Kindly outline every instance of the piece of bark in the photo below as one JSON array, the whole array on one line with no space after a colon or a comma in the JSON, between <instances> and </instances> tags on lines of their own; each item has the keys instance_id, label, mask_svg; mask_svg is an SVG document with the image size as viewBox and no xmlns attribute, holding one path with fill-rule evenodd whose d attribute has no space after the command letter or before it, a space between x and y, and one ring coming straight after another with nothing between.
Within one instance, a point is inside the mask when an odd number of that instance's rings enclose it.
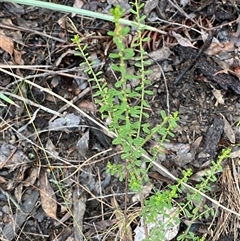
<instances>
[{"instance_id":1,"label":"piece of bark","mask_svg":"<svg viewBox=\"0 0 240 241\"><path fill-rule=\"evenodd\" d=\"M200 166L204 163L208 161L211 161L216 157L217 149L220 139L224 129L224 122L222 118L215 117L213 123L208 129L206 135L206 136L203 147L203 151L198 155L199 159L198 158L198 163Z\"/></svg>"},{"instance_id":2,"label":"piece of bark","mask_svg":"<svg viewBox=\"0 0 240 241\"><path fill-rule=\"evenodd\" d=\"M218 64L210 57L204 54L199 57L199 58L193 67L206 77L210 81L214 83L216 83L224 89L227 90L232 89L235 93L240 94L240 82L237 77L234 76L230 74L221 73L217 73L223 70L222 69L222 68L218 66ZM174 47L174 52L181 57L182 61L188 61L194 59L198 52L197 50L189 47L184 47L179 45Z\"/></svg>"}]
</instances>

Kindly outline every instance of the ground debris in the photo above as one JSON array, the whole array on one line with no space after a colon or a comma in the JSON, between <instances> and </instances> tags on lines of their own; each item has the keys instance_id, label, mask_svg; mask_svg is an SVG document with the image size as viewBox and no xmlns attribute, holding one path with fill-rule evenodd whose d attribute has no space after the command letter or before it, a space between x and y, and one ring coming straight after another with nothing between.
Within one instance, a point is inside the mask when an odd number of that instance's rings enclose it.
<instances>
[{"instance_id":1,"label":"ground debris","mask_svg":"<svg viewBox=\"0 0 240 241\"><path fill-rule=\"evenodd\" d=\"M203 54L203 55L199 57L198 61L196 63L194 68L197 70L207 78L207 80L217 84L226 90L231 90L238 94L240 94L240 83L237 77L236 77L232 75L223 73L219 73L222 69L217 65L211 57L207 57L207 56ZM183 61L188 61L194 59L198 52L198 51L190 47L185 47L178 45L174 47L174 51L181 57Z\"/></svg>"},{"instance_id":2,"label":"ground debris","mask_svg":"<svg viewBox=\"0 0 240 241\"><path fill-rule=\"evenodd\" d=\"M77 241L82 241L84 240L83 231L83 219L86 207L86 195L85 191L80 188L76 188L73 193L73 212L75 216L74 225L74 240Z\"/></svg>"},{"instance_id":3,"label":"ground debris","mask_svg":"<svg viewBox=\"0 0 240 241\"><path fill-rule=\"evenodd\" d=\"M5 237L8 240L13 240L15 236L16 236L18 231L29 215L32 211L35 206L39 196L39 192L37 191L33 191L26 200L20 207L20 210L17 210L14 216L13 217L12 221L5 225L3 229L3 233Z\"/></svg>"},{"instance_id":4,"label":"ground debris","mask_svg":"<svg viewBox=\"0 0 240 241\"><path fill-rule=\"evenodd\" d=\"M210 126L209 127L207 131L206 136L203 147L203 151L198 155L199 159L198 158L198 163L200 166L206 162L214 159L216 155L216 152L218 145L219 142L224 129L224 122L222 118L216 117L215 117L212 125Z\"/></svg>"}]
</instances>

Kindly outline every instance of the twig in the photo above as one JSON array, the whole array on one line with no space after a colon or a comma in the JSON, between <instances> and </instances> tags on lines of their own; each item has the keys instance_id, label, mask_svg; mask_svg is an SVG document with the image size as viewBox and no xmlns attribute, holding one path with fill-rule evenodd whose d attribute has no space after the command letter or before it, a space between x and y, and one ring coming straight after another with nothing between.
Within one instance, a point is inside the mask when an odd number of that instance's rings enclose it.
<instances>
[{"instance_id":1,"label":"twig","mask_svg":"<svg viewBox=\"0 0 240 241\"><path fill-rule=\"evenodd\" d=\"M73 104L88 93L90 91L90 87L87 88L81 92L70 101L68 101L72 104ZM60 108L60 109L56 112L61 113L66 110L66 109L70 107L70 106L68 103L66 104ZM55 115L48 121L51 122L59 115Z\"/></svg>"},{"instance_id":2,"label":"twig","mask_svg":"<svg viewBox=\"0 0 240 241\"><path fill-rule=\"evenodd\" d=\"M194 65L198 59L202 54L210 45L212 41L213 35L212 31L210 31L207 39L203 45L200 49L195 57L188 66L189 67L185 68L183 72L178 76L174 82L174 83L176 86L185 75Z\"/></svg>"},{"instance_id":3,"label":"twig","mask_svg":"<svg viewBox=\"0 0 240 241\"><path fill-rule=\"evenodd\" d=\"M170 107L169 96L169 92L167 82L166 77L163 70L161 66L157 61L156 63L158 66L160 70L163 77L166 91L166 98L167 112L169 116L170 114Z\"/></svg>"},{"instance_id":4,"label":"twig","mask_svg":"<svg viewBox=\"0 0 240 241\"><path fill-rule=\"evenodd\" d=\"M74 72L80 71L84 71L85 69L86 68L79 67L75 67L70 69L66 69L57 71L49 70L44 70L44 72L44 73L37 74L33 75L29 75L25 77L20 77L17 75L8 71L3 68L0 67L0 71L5 73L17 79L17 80L9 84L4 88L7 89L16 84L22 81L32 79L41 77L45 78L49 76L61 75L75 77L73 78L83 79L87 79L84 77L66 74L65 73L71 72L76 71ZM43 70L39 70L42 71L43 71Z\"/></svg>"},{"instance_id":5,"label":"twig","mask_svg":"<svg viewBox=\"0 0 240 241\"><path fill-rule=\"evenodd\" d=\"M169 3L174 7L182 14L188 19L194 23L199 27L202 29L206 30L208 31L209 29L199 25L199 23L198 23L191 18L178 4L175 0L171 1L173 0L168 0Z\"/></svg>"},{"instance_id":6,"label":"twig","mask_svg":"<svg viewBox=\"0 0 240 241\"><path fill-rule=\"evenodd\" d=\"M41 105L34 102L28 99L18 95L5 91L2 91L2 93L8 96L10 96L17 99L22 101L29 105L35 106L36 107L42 109L42 110L52 114L56 115L60 117L63 117L63 115L59 113L58 112L53 110Z\"/></svg>"},{"instance_id":7,"label":"twig","mask_svg":"<svg viewBox=\"0 0 240 241\"><path fill-rule=\"evenodd\" d=\"M5 165L12 157L15 153L16 153L17 149L16 147L10 154L5 161L3 161L0 165L0 171Z\"/></svg>"}]
</instances>

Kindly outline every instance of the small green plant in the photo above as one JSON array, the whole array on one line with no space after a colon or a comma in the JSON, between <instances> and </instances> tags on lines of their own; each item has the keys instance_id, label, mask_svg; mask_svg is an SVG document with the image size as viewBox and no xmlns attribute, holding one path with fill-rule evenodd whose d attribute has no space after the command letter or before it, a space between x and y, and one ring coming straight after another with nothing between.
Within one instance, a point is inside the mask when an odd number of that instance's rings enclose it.
<instances>
[{"instance_id":1,"label":"small green plant","mask_svg":"<svg viewBox=\"0 0 240 241\"><path fill-rule=\"evenodd\" d=\"M149 38L142 38L142 31L144 30L141 23L145 17L140 17L140 11L143 6L136 1L134 4L135 11L131 10L136 18L136 26L135 41L132 47L137 48L139 53L137 56L133 48L127 48L124 43L124 39L130 33L130 28L126 26L122 26L119 20L123 17L124 11L118 6L111 10L114 19L115 27L114 31L109 31L108 34L113 37L113 41L116 46L116 51L108 55L114 62L111 66L118 77L114 86L109 87L105 79L101 78L101 72L95 73L93 69L94 64L86 52L87 45L82 46L81 41L78 35L74 36L73 41L77 46L79 53L85 60L83 64L87 69L94 92L94 98L99 107L102 118L110 120L109 129L115 133L116 137L112 143L122 147L121 157L126 162L123 165L109 162L107 166L107 171L112 175L116 175L121 182L127 177L130 189L140 191L143 184L148 182L148 169L151 165L150 161L143 158L142 156L147 154L144 148L147 142L157 135L160 137L156 140L159 145L151 150L153 161L162 150L164 142L168 141L168 137L174 137L173 130L177 126L178 116L177 112L172 115L167 115L164 110L160 110L161 122L153 128L148 122L150 106L147 101L147 97L153 94L148 88L150 82L147 77L150 72L148 68L149 63L144 58L147 53L143 50L143 44ZM192 223L203 216L213 215L213 211L207 206L200 212L201 197L200 192L204 193L210 191L210 184L216 180L214 174L221 169L221 161L227 157L226 152L218 158L217 163L213 163L206 178L202 179L201 183L196 186L197 191L188 190L185 201L179 203L179 210L171 217L166 211L173 208L173 200L177 200L179 196L183 191L188 180L192 173L192 170L183 171L183 177L177 180L177 184L169 185L165 191L158 191L143 203L142 215L147 223L152 222L157 222L158 215L164 215L168 217L169 225L177 219L179 223L179 214L183 212ZM150 234L146 240L163 240L165 224L161 223L151 230ZM196 236L189 229L178 237L178 240L205 240ZM129 74L127 70L127 61L134 58L135 60L135 66L138 72L137 74ZM131 85L131 80L139 80L139 85L133 88ZM136 105L133 100L138 100Z\"/></svg>"},{"instance_id":2,"label":"small green plant","mask_svg":"<svg viewBox=\"0 0 240 241\"><path fill-rule=\"evenodd\" d=\"M180 204L187 218L193 223L205 217L214 216L214 209L206 205L203 206L204 210L199 211L202 209L202 198L199 192L206 193L210 191L211 191L211 184L215 183L217 180L216 173L218 173L222 171L222 162L228 158L231 151L231 149L229 148L227 149L222 150L222 154L218 156L217 161L217 162L212 161L212 164L204 177L201 177L201 181L200 183L196 185L196 190L197 188L198 192L193 192L189 191L187 194L187 198L186 202L181 202ZM195 235L191 230L191 223L188 228L183 234L179 235L177 240L200 240L200 238L195 236Z\"/></svg>"},{"instance_id":3,"label":"small green plant","mask_svg":"<svg viewBox=\"0 0 240 241\"><path fill-rule=\"evenodd\" d=\"M147 38L142 38L142 33L143 29L141 23L145 17L140 17L140 10L143 6L135 3L135 11L131 10L136 17L136 28L135 43L133 47L138 47L140 54L136 58L134 48L126 48L124 41L125 37L129 34L130 28L121 24L120 20L125 12L118 6L110 11L114 18L115 27L114 31L109 31L108 34L113 37L113 41L116 45L116 52L110 54L109 57L117 62L111 65L112 69L119 75L118 79L113 87L108 87L104 79L99 78L101 73L94 73L92 66L93 64L85 52L86 46L81 47L79 36L75 35L73 42L76 43L79 54L85 58L85 67L87 64L88 71L92 77L90 80L95 91L94 95L96 103L100 106L100 110L103 119L109 118L110 122L109 126L110 130L115 132L117 136L112 143L115 145L121 145L123 149L121 156L125 161L125 167L115 164L108 164L108 172L113 175L118 174L120 181L125 176L127 171L129 179L129 185L132 190L140 190L143 183L147 181L147 170L141 167L146 160L142 160L142 154L146 154L144 146L155 134L159 133L161 142L167 139L167 135L173 135L172 130L177 126L176 122L178 119L177 113L172 116L167 116L165 112L161 110L162 123L152 128L146 119L150 117L147 110L151 108L147 102L146 97L152 95L152 92L146 88L151 84L147 77L150 72L147 67L150 63L144 59L146 53L143 48L143 42L150 40ZM127 61L134 58L135 57L135 66L138 70L139 74L129 74L127 71ZM131 86L131 80L139 80L139 85L133 88ZM137 99L140 105L134 105L132 101Z\"/></svg>"},{"instance_id":4,"label":"small green plant","mask_svg":"<svg viewBox=\"0 0 240 241\"><path fill-rule=\"evenodd\" d=\"M191 168L186 171L183 171L183 177L177 181L177 183L173 185L169 185L168 189L161 191L157 190L155 194L150 197L149 199L144 202L144 206L142 210L142 214L147 224L154 223L154 228L151 229L149 237L143 241L164 240L166 239L164 237L166 232L166 228L170 229L174 224L177 225L180 223L179 214L182 211L173 207L173 200L178 198L178 197L181 192L181 187L182 183L187 183L188 179L192 174ZM165 222L159 222L159 216L166 220ZM175 210L172 215L169 215L169 210Z\"/></svg>"},{"instance_id":5,"label":"small green plant","mask_svg":"<svg viewBox=\"0 0 240 241\"><path fill-rule=\"evenodd\" d=\"M173 136L173 129L177 126L178 112L168 116L164 110L159 111L162 121L156 126L151 128L148 122L149 115L148 111L150 107L147 101L147 96L151 96L152 92L146 87L151 84L147 77L150 72L148 69L149 62L144 59L146 53L143 48L144 43L149 38L142 38L142 33L143 29L141 23L145 17L140 17L140 11L143 5L139 6L137 0L134 5L135 11L131 10L136 17L136 30L134 47L139 49L139 55L135 57L135 52L133 48L126 48L124 41L125 37L129 34L130 28L127 26L123 27L119 21L125 12L118 6L110 11L114 18L115 27L114 31L109 31L108 34L113 37L113 41L116 45L116 52L110 54L109 57L116 62L110 66L118 76L114 87L109 87L104 79L100 77L102 72L94 73L93 68L94 64L86 52L87 45L82 45L78 35L74 36L73 41L77 46L79 53L85 60L83 64L87 69L87 71L91 77L90 79L94 92L95 101L99 105L103 120L108 118L110 121L109 128L118 136L111 142L115 145L121 145L122 149L121 157L125 161L125 165L112 163L108 162L107 171L112 175L117 175L120 181L127 177L130 189L140 191L144 183L148 182L148 170L151 166L150 160L146 160L141 156L146 153L144 146L154 136L159 135L158 143L161 148L164 141L168 141L168 136ZM127 71L127 61L134 58L135 64L138 74L129 74ZM131 86L131 80L139 80L139 85L133 88ZM159 151L158 150L153 153L152 159L155 159ZM133 100L138 100L138 105L133 104ZM150 211L155 213L155 210ZM149 168L142 168L145 166Z\"/></svg>"},{"instance_id":6,"label":"small green plant","mask_svg":"<svg viewBox=\"0 0 240 241\"><path fill-rule=\"evenodd\" d=\"M177 238L177 240L185 241L189 240L196 241L203 241L205 237L198 237L195 233L191 231L191 225L198 221L210 216L214 216L214 209L206 205L202 206L202 198L199 192L206 193L211 190L211 186L217 179L215 174L223 170L221 165L222 161L229 157L230 149L222 150L222 154L218 157L217 162L213 161L211 166L205 176L201 178L201 182L195 186L198 191L192 192L191 190L187 190L186 197L186 200L178 203L179 211L174 213L175 214L170 217L169 222L180 222L178 217L180 213L184 213L185 217L190 221L188 228L181 234ZM169 185L165 191L158 191L147 200L145 201L143 209L142 214L147 223L155 223L156 227L151 230L149 238L145 239L145 241L158 240L164 240L164 228L169 224L165 223L158 223L158 216L162 215L165 217L169 217L169 214L165 211L173 209L173 200L177 200L180 194L186 192L186 188L183 184L188 182L189 177L193 174L190 168L186 171L183 171L183 177L177 181L177 183L173 185Z\"/></svg>"}]
</instances>

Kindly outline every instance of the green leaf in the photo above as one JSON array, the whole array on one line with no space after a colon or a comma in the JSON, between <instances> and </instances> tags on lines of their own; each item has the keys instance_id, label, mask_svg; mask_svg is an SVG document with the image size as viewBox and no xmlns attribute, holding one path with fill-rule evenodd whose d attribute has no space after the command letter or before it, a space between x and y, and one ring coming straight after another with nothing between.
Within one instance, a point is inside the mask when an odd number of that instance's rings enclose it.
<instances>
[{"instance_id":1,"label":"green leaf","mask_svg":"<svg viewBox=\"0 0 240 241\"><path fill-rule=\"evenodd\" d=\"M109 56L110 58L115 59L120 57L119 54L120 53L110 53Z\"/></svg>"},{"instance_id":2,"label":"green leaf","mask_svg":"<svg viewBox=\"0 0 240 241\"><path fill-rule=\"evenodd\" d=\"M186 216L189 218L191 218L193 215L189 212L187 208L184 210Z\"/></svg>"},{"instance_id":3,"label":"green leaf","mask_svg":"<svg viewBox=\"0 0 240 241\"><path fill-rule=\"evenodd\" d=\"M152 64L150 60L145 60L144 62L144 66L148 66ZM148 73L152 73L154 71L150 70L146 70L150 72L146 72Z\"/></svg>"},{"instance_id":4,"label":"green leaf","mask_svg":"<svg viewBox=\"0 0 240 241\"><path fill-rule=\"evenodd\" d=\"M163 120L166 118L166 113L163 109L162 111L161 109L160 114Z\"/></svg>"},{"instance_id":5,"label":"green leaf","mask_svg":"<svg viewBox=\"0 0 240 241\"><path fill-rule=\"evenodd\" d=\"M115 84L115 87L118 88L122 87L123 83L121 80L119 82L118 80Z\"/></svg>"},{"instance_id":6,"label":"green leaf","mask_svg":"<svg viewBox=\"0 0 240 241\"><path fill-rule=\"evenodd\" d=\"M149 75L153 73L153 71L151 70L146 70L145 73L145 75Z\"/></svg>"},{"instance_id":7,"label":"green leaf","mask_svg":"<svg viewBox=\"0 0 240 241\"><path fill-rule=\"evenodd\" d=\"M123 28L122 31L122 35L125 36L130 32L130 28L127 26Z\"/></svg>"},{"instance_id":8,"label":"green leaf","mask_svg":"<svg viewBox=\"0 0 240 241\"><path fill-rule=\"evenodd\" d=\"M133 58L135 54L133 50L131 49L125 49L124 52L124 58L127 60L132 58L132 56Z\"/></svg>"},{"instance_id":9,"label":"green leaf","mask_svg":"<svg viewBox=\"0 0 240 241\"><path fill-rule=\"evenodd\" d=\"M142 39L143 42L147 42L150 41L150 37L146 37Z\"/></svg>"},{"instance_id":10,"label":"green leaf","mask_svg":"<svg viewBox=\"0 0 240 241\"><path fill-rule=\"evenodd\" d=\"M141 96L142 95L135 91L131 92L128 94L129 99L130 98L140 98Z\"/></svg>"},{"instance_id":11,"label":"green leaf","mask_svg":"<svg viewBox=\"0 0 240 241\"><path fill-rule=\"evenodd\" d=\"M118 66L114 64L111 65L111 66L113 70L120 72L121 72L121 67Z\"/></svg>"},{"instance_id":12,"label":"green leaf","mask_svg":"<svg viewBox=\"0 0 240 241\"><path fill-rule=\"evenodd\" d=\"M146 100L142 100L142 102L143 106L149 108L150 106Z\"/></svg>"},{"instance_id":13,"label":"green leaf","mask_svg":"<svg viewBox=\"0 0 240 241\"><path fill-rule=\"evenodd\" d=\"M139 9L143 8L145 4L143 3L142 2L139 6Z\"/></svg>"},{"instance_id":14,"label":"green leaf","mask_svg":"<svg viewBox=\"0 0 240 241\"><path fill-rule=\"evenodd\" d=\"M122 67L121 66L120 71L123 77L124 78L127 72L127 69L124 67L126 66Z\"/></svg>"},{"instance_id":15,"label":"green leaf","mask_svg":"<svg viewBox=\"0 0 240 241\"><path fill-rule=\"evenodd\" d=\"M139 46L139 43L137 41L136 43L132 43L131 46L133 48L135 48ZM135 58L135 60L136 60L136 59Z\"/></svg>"},{"instance_id":16,"label":"green leaf","mask_svg":"<svg viewBox=\"0 0 240 241\"><path fill-rule=\"evenodd\" d=\"M138 78L139 77L133 74L127 74L126 73L125 78L129 80L133 80Z\"/></svg>"},{"instance_id":17,"label":"green leaf","mask_svg":"<svg viewBox=\"0 0 240 241\"><path fill-rule=\"evenodd\" d=\"M103 72L101 70L97 72L96 75L97 76L101 75ZM103 81L103 79L99 79L98 81L101 82L99 81Z\"/></svg>"},{"instance_id":18,"label":"green leaf","mask_svg":"<svg viewBox=\"0 0 240 241\"><path fill-rule=\"evenodd\" d=\"M146 19L146 15L144 15L138 20L141 22L142 22Z\"/></svg>"},{"instance_id":19,"label":"green leaf","mask_svg":"<svg viewBox=\"0 0 240 241\"><path fill-rule=\"evenodd\" d=\"M150 96L153 95L153 91L149 90L145 90L145 94L150 95Z\"/></svg>"},{"instance_id":20,"label":"green leaf","mask_svg":"<svg viewBox=\"0 0 240 241\"><path fill-rule=\"evenodd\" d=\"M146 124L142 124L142 126L141 126L143 130L146 134L150 134L150 132L149 127L150 127L149 123L144 123Z\"/></svg>"},{"instance_id":21,"label":"green leaf","mask_svg":"<svg viewBox=\"0 0 240 241\"><path fill-rule=\"evenodd\" d=\"M142 66L142 64L138 62L137 62L133 65L135 65L135 67L141 68Z\"/></svg>"},{"instance_id":22,"label":"green leaf","mask_svg":"<svg viewBox=\"0 0 240 241\"><path fill-rule=\"evenodd\" d=\"M1 92L0 93L0 99L1 99L7 102L8 103L16 106L19 107L17 104L16 105L14 101L13 101L8 97Z\"/></svg>"},{"instance_id":23,"label":"green leaf","mask_svg":"<svg viewBox=\"0 0 240 241\"><path fill-rule=\"evenodd\" d=\"M142 112L143 116L147 118L149 118L149 114L145 112Z\"/></svg>"},{"instance_id":24,"label":"green leaf","mask_svg":"<svg viewBox=\"0 0 240 241\"><path fill-rule=\"evenodd\" d=\"M130 11L133 15L137 15L137 12L131 8Z\"/></svg>"},{"instance_id":25,"label":"green leaf","mask_svg":"<svg viewBox=\"0 0 240 241\"><path fill-rule=\"evenodd\" d=\"M117 145L122 144L122 140L118 138L117 138L113 140L112 143L113 145Z\"/></svg>"},{"instance_id":26,"label":"green leaf","mask_svg":"<svg viewBox=\"0 0 240 241\"><path fill-rule=\"evenodd\" d=\"M141 160L135 160L134 163L137 167L141 167L142 163Z\"/></svg>"},{"instance_id":27,"label":"green leaf","mask_svg":"<svg viewBox=\"0 0 240 241\"><path fill-rule=\"evenodd\" d=\"M133 142L135 146L142 146L143 142L144 144L144 139L141 137L139 137L135 139L134 140Z\"/></svg>"},{"instance_id":28,"label":"green leaf","mask_svg":"<svg viewBox=\"0 0 240 241\"><path fill-rule=\"evenodd\" d=\"M109 31L106 33L110 36L114 36L115 34L115 32L113 31Z\"/></svg>"}]
</instances>

